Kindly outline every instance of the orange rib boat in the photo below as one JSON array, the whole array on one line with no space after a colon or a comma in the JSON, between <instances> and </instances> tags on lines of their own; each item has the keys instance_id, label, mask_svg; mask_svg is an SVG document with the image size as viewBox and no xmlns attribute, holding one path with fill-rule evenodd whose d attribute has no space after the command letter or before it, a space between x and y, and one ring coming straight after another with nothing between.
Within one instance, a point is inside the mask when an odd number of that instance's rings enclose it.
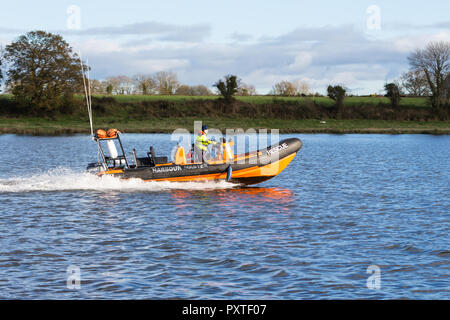
<instances>
[{"instance_id":1,"label":"orange rib boat","mask_svg":"<svg viewBox=\"0 0 450 320\"><path fill-rule=\"evenodd\" d=\"M97 169L97 175L112 175L123 179L137 178L147 181L175 181L180 182L193 181L224 180L242 185L248 185L260 183L274 177L284 170L302 147L301 139L293 138L286 139L267 148L243 154L234 155L231 148L233 142L223 142L219 144L215 153L216 157L204 162L195 162L191 159L187 158L183 147L177 146L173 163L169 162L167 157L156 157L152 146L146 157L137 157L135 149L133 149L133 158L126 157L120 137L120 131L108 129L108 132L99 129L95 137L100 153L99 162L88 164L88 169ZM104 152L103 148L105 143L109 152L108 157ZM116 142L119 146L122 154L117 153Z\"/></svg>"}]
</instances>

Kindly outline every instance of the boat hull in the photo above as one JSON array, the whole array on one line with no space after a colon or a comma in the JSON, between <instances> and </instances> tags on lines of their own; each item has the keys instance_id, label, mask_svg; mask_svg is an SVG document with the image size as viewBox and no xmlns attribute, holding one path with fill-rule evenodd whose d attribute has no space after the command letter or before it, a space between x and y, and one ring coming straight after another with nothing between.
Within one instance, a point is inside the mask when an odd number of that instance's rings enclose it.
<instances>
[{"instance_id":1,"label":"boat hull","mask_svg":"<svg viewBox=\"0 0 450 320\"><path fill-rule=\"evenodd\" d=\"M235 156L233 162L222 162L198 163L179 165L171 163L149 167L146 166L142 167L126 169L111 169L99 173L99 175L109 174L118 177L126 179L138 178L147 181L175 181L179 182L196 181L227 180L233 183L248 185L260 183L269 179L277 175L286 168L295 156L302 146L301 140L293 138L283 140L276 144L264 149L249 153Z\"/></svg>"}]
</instances>

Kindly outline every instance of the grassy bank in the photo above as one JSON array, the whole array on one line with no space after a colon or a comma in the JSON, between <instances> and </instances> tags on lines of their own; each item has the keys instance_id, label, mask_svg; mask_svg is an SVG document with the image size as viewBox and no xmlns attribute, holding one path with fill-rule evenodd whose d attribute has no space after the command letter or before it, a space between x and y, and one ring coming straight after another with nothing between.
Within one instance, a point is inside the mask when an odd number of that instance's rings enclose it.
<instances>
[{"instance_id":1,"label":"grassy bank","mask_svg":"<svg viewBox=\"0 0 450 320\"><path fill-rule=\"evenodd\" d=\"M338 119L333 101L327 97L282 97L258 96L238 97L233 107L223 102L216 96L193 97L189 96L143 96L139 95L111 96L97 96L93 95L94 124L96 128L108 128L115 127L125 132L171 132L178 128L185 128L192 131L194 120L201 120L205 123L224 132L226 128L256 128L278 129L283 133L297 132L302 133L417 133L450 134L449 107L437 113L430 107L428 99L423 97L404 97L399 108L393 109L386 97L347 97L342 113ZM63 111L56 110L48 117L33 117L16 105L12 96L2 95L0 99L0 133L47 135L82 133L88 133L90 129L83 97L78 95L68 114Z\"/></svg>"},{"instance_id":2,"label":"grassy bank","mask_svg":"<svg viewBox=\"0 0 450 320\"><path fill-rule=\"evenodd\" d=\"M241 102L255 104L267 104L275 102L296 102L298 103L313 102L320 105L327 106L332 106L335 102L328 97L324 96L314 97L284 97L276 96L262 95L260 96L236 96L236 99ZM147 95L120 95L116 96L98 95L93 96L97 98L112 97L119 102L124 103L129 103L147 101L153 101L164 100L172 102L189 101L202 100L215 100L219 99L219 96L187 96L173 95L169 96ZM387 97L377 96L379 97L367 96L351 96L345 98L345 105L353 105L372 104L370 105L385 104L389 106L390 102ZM426 107L429 106L429 100L425 97L403 97L400 102L400 106Z\"/></svg>"},{"instance_id":3,"label":"grassy bank","mask_svg":"<svg viewBox=\"0 0 450 320\"><path fill-rule=\"evenodd\" d=\"M122 120L112 117L99 117L94 119L94 127L99 128L117 128L126 133L153 133L164 132L169 133L178 128L184 128L192 132L194 121L201 120L213 128L219 129L224 133L226 128L231 129L241 128L245 130L250 128L259 129L279 129L281 133L389 133L393 134L408 133L450 134L450 121L431 121L427 122L413 121L363 120L336 120L332 119L324 121L312 120L257 119L251 118L232 119L228 118L221 119L211 118L172 118L140 120ZM90 133L88 119L81 120L68 117L60 117L53 120L38 118L0 118L0 133L6 133L40 135L58 135L63 134Z\"/></svg>"}]
</instances>

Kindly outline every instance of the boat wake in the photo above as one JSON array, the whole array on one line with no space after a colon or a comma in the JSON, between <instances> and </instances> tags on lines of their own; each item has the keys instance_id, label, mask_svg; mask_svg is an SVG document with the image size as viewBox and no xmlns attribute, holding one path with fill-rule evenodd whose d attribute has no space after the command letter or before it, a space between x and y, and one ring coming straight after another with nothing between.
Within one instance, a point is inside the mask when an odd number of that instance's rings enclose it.
<instances>
[{"instance_id":1,"label":"boat wake","mask_svg":"<svg viewBox=\"0 0 450 320\"><path fill-rule=\"evenodd\" d=\"M236 187L237 185L225 181L197 182L185 182L151 181L147 182L139 179L129 179L127 180L116 178L112 176L105 176L99 177L93 174L85 172L78 172L65 168L57 168L44 173L35 174L27 176L0 179L0 193L13 193L39 191L64 191L81 190L104 191L137 192L135 191L152 192L167 190L200 190L227 189Z\"/></svg>"}]
</instances>

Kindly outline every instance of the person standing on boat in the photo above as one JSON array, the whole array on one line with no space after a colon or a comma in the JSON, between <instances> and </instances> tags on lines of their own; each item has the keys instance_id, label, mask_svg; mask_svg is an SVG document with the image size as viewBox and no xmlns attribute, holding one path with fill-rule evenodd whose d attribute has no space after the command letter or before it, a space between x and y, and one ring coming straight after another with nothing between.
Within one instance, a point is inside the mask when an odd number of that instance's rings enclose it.
<instances>
[{"instance_id":1,"label":"person standing on boat","mask_svg":"<svg viewBox=\"0 0 450 320\"><path fill-rule=\"evenodd\" d=\"M207 135L208 131L208 127L207 125L203 125L201 130L199 134L196 138L194 148L194 161L197 162L206 162L207 158L209 157L208 152L208 145L211 144L216 144L217 142L210 140Z\"/></svg>"}]
</instances>

